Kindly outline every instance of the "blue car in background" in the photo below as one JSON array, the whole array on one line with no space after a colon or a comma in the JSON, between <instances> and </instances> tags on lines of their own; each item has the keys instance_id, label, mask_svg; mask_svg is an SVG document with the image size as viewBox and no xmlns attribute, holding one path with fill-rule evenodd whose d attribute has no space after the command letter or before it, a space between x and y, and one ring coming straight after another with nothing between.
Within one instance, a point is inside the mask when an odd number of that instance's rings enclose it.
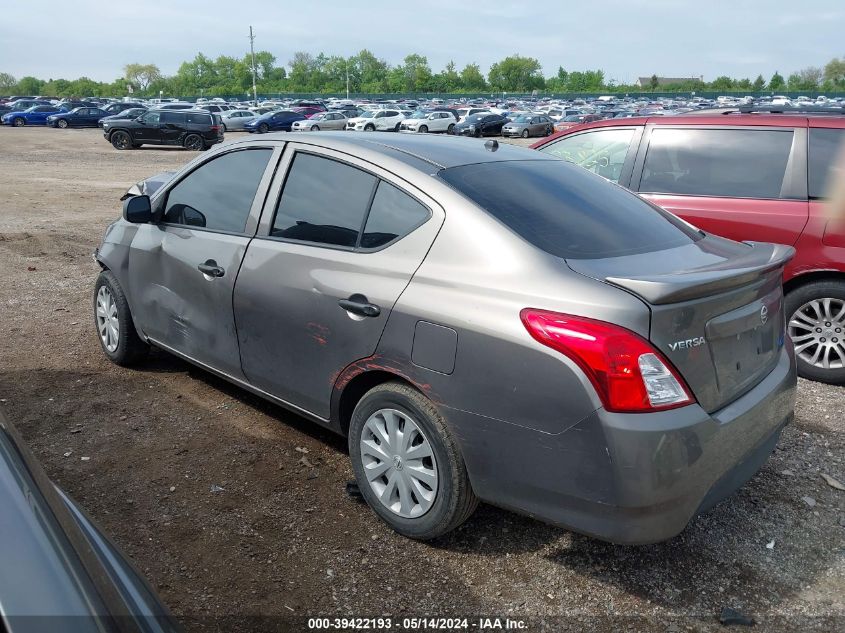
<instances>
[{"instance_id":1,"label":"blue car in background","mask_svg":"<svg viewBox=\"0 0 845 633\"><path fill-rule=\"evenodd\" d=\"M264 133L272 131L286 131L290 132L292 124L296 121L308 119L301 113L290 111L273 111L260 116L248 122L244 126L244 130L252 133L256 132L260 133Z\"/></svg>"},{"instance_id":2,"label":"blue car in background","mask_svg":"<svg viewBox=\"0 0 845 633\"><path fill-rule=\"evenodd\" d=\"M46 125L48 116L59 113L65 112L65 110L49 105L36 105L25 110L19 111L12 111L2 116L2 124L20 127L27 125Z\"/></svg>"},{"instance_id":3,"label":"blue car in background","mask_svg":"<svg viewBox=\"0 0 845 633\"><path fill-rule=\"evenodd\" d=\"M102 109L97 107L78 107L68 112L62 112L48 116L45 123L49 126L61 128L74 127L97 127L99 120L108 116L109 113Z\"/></svg>"}]
</instances>

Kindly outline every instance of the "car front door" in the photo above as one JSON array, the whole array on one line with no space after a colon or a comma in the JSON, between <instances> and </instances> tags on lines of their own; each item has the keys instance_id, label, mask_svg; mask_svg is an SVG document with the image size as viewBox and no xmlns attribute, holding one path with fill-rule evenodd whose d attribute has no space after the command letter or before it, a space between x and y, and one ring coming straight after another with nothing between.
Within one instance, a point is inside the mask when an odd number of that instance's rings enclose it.
<instances>
[{"instance_id":1,"label":"car front door","mask_svg":"<svg viewBox=\"0 0 845 633\"><path fill-rule=\"evenodd\" d=\"M406 182L399 184L391 174L351 155L289 143L269 195L256 237L250 244L235 287L234 307L244 372L251 384L293 405L327 420L332 389L340 373L350 364L373 355L393 306L424 258L444 219L443 210L432 200Z\"/></svg>"},{"instance_id":2,"label":"car front door","mask_svg":"<svg viewBox=\"0 0 845 633\"><path fill-rule=\"evenodd\" d=\"M738 241L752 240L794 245L806 225L809 213L807 195L806 128L776 127L659 126L647 127L635 164L632 188L645 198L685 219L703 230Z\"/></svg>"},{"instance_id":3,"label":"car front door","mask_svg":"<svg viewBox=\"0 0 845 633\"><path fill-rule=\"evenodd\" d=\"M232 307L232 294L241 261L257 226L260 209L281 151L281 145L270 143L265 147L234 149L198 163L174 183L155 196L153 207L157 222L139 226L131 245L129 257L129 286L136 323L145 335L159 345L237 379L243 379Z\"/></svg>"},{"instance_id":4,"label":"car front door","mask_svg":"<svg viewBox=\"0 0 845 633\"><path fill-rule=\"evenodd\" d=\"M145 113L141 118L140 127L132 128L131 131L134 141L139 143L150 142L160 142L162 137L160 127L160 119L162 111L156 110Z\"/></svg>"}]
</instances>

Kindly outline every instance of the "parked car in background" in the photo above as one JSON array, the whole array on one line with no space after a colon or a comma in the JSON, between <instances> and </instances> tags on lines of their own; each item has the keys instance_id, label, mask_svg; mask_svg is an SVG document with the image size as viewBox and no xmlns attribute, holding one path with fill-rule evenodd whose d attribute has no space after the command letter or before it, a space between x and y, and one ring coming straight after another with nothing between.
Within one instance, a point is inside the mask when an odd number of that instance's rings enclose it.
<instances>
[{"instance_id":1,"label":"parked car in background","mask_svg":"<svg viewBox=\"0 0 845 633\"><path fill-rule=\"evenodd\" d=\"M243 131L246 124L256 118L258 115L251 111L247 110L233 109L221 114L221 119L224 132L229 131Z\"/></svg>"},{"instance_id":2,"label":"parked car in background","mask_svg":"<svg viewBox=\"0 0 845 633\"><path fill-rule=\"evenodd\" d=\"M287 110L269 112L263 115L256 117L245 124L244 129L250 132L265 133L273 131L291 131L293 122L304 120L308 117L300 113Z\"/></svg>"},{"instance_id":3,"label":"parked car in background","mask_svg":"<svg viewBox=\"0 0 845 633\"><path fill-rule=\"evenodd\" d=\"M553 123L548 116L542 115L523 114L515 117L509 122L502 127L502 135L506 137L517 137L528 138L532 136L549 136L553 131Z\"/></svg>"},{"instance_id":4,"label":"parked car in background","mask_svg":"<svg viewBox=\"0 0 845 633\"><path fill-rule=\"evenodd\" d=\"M346 128L347 118L342 112L329 111L327 112L319 112L307 119L296 121L292 124L292 131L309 131L332 130L342 130Z\"/></svg>"},{"instance_id":5,"label":"parked car in background","mask_svg":"<svg viewBox=\"0 0 845 633\"><path fill-rule=\"evenodd\" d=\"M35 99L18 99L7 102L5 105L9 107L11 111L25 111L35 106L52 106L53 104L49 100Z\"/></svg>"},{"instance_id":6,"label":"parked car in background","mask_svg":"<svg viewBox=\"0 0 845 633\"><path fill-rule=\"evenodd\" d=\"M478 113L467 117L463 122L455 125L451 133L458 135L462 135L478 137L496 135L500 135L503 127L510 119L502 115L487 113Z\"/></svg>"},{"instance_id":7,"label":"parked car in background","mask_svg":"<svg viewBox=\"0 0 845 633\"><path fill-rule=\"evenodd\" d=\"M97 127L100 120L107 117L108 113L102 109L94 107L80 107L67 112L63 112L51 115L47 117L46 122L48 126L61 128L74 127Z\"/></svg>"},{"instance_id":8,"label":"parked car in background","mask_svg":"<svg viewBox=\"0 0 845 633\"><path fill-rule=\"evenodd\" d=\"M468 116L470 116L481 113L490 113L489 108L477 107L469 107L465 108L458 108L458 122L463 123Z\"/></svg>"},{"instance_id":9,"label":"parked car in background","mask_svg":"<svg viewBox=\"0 0 845 633\"><path fill-rule=\"evenodd\" d=\"M85 632L124 631L144 631L148 633L175 633L182 629L134 565L73 500L50 480L13 425L0 412L0 535L0 553L5 571L0 576L0 628L6 633L18 633L49 630ZM112 626L116 621L121 623L119 628Z\"/></svg>"},{"instance_id":10,"label":"parked car in background","mask_svg":"<svg viewBox=\"0 0 845 633\"><path fill-rule=\"evenodd\" d=\"M147 112L147 108L143 107L136 108L130 108L115 114L101 118L98 122L99 127L103 128L106 123L122 120L127 120L136 119Z\"/></svg>"},{"instance_id":11,"label":"parked car in background","mask_svg":"<svg viewBox=\"0 0 845 633\"><path fill-rule=\"evenodd\" d=\"M190 103L182 102L167 102L154 105L152 109L161 110L184 110L197 109L195 105Z\"/></svg>"},{"instance_id":12,"label":"parked car in background","mask_svg":"<svg viewBox=\"0 0 845 633\"><path fill-rule=\"evenodd\" d=\"M3 115L1 120L3 124L18 127L29 125L46 125L48 116L61 112L66 112L62 109L54 106L46 105L36 105L22 111L16 111L14 110Z\"/></svg>"},{"instance_id":13,"label":"parked car in background","mask_svg":"<svg viewBox=\"0 0 845 633\"><path fill-rule=\"evenodd\" d=\"M402 122L406 117L399 109L386 108L363 113L360 117L351 118L347 122L346 129L358 131L398 131Z\"/></svg>"},{"instance_id":14,"label":"parked car in background","mask_svg":"<svg viewBox=\"0 0 845 633\"><path fill-rule=\"evenodd\" d=\"M561 118L558 122L553 125L554 131L563 131L583 123L588 123L603 119L602 115L596 114L573 114Z\"/></svg>"},{"instance_id":15,"label":"parked car in background","mask_svg":"<svg viewBox=\"0 0 845 633\"><path fill-rule=\"evenodd\" d=\"M418 110L402 121L400 125L400 131L406 131L423 133L434 132L451 132L458 121L450 111L428 111Z\"/></svg>"},{"instance_id":16,"label":"parked car in background","mask_svg":"<svg viewBox=\"0 0 845 633\"><path fill-rule=\"evenodd\" d=\"M705 114L623 119L596 122L556 135L534 145L539 151L571 161L622 185L707 232L739 241L760 240L795 246L797 254L784 271L785 308L788 318L788 331L797 351L799 373L806 378L837 384L845 384L845 220L828 217L825 199L831 168L845 143L845 117L810 113L776 114L761 113Z\"/></svg>"},{"instance_id":17,"label":"parked car in background","mask_svg":"<svg viewBox=\"0 0 845 633\"><path fill-rule=\"evenodd\" d=\"M146 111L147 107L143 103L137 102L114 102L100 107L107 112L109 116L121 113L129 109L133 109L142 108Z\"/></svg>"},{"instance_id":18,"label":"parked car in background","mask_svg":"<svg viewBox=\"0 0 845 633\"><path fill-rule=\"evenodd\" d=\"M325 108L322 108L310 106L298 106L289 108L293 111L304 115L305 117L309 118L319 113L326 112Z\"/></svg>"},{"instance_id":19,"label":"parked car in background","mask_svg":"<svg viewBox=\"0 0 845 633\"><path fill-rule=\"evenodd\" d=\"M793 415L796 381L793 347L784 337L781 274L794 249L777 244L742 244L701 232L635 195L573 165L524 147L465 142L439 136L330 133L243 139L207 153L169 178L152 195L126 198L122 218L109 226L95 255L101 269L92 293L96 333L105 357L122 366L142 362L152 344L347 437L351 464L362 495L375 513L396 531L411 538L431 539L455 529L473 513L479 499L613 542L646 543L672 538L694 517L736 490L764 464Z\"/></svg>"},{"instance_id":20,"label":"parked car in background","mask_svg":"<svg viewBox=\"0 0 845 633\"><path fill-rule=\"evenodd\" d=\"M138 118L131 120L115 120L104 122L103 128L104 136L116 149L125 150L137 148L145 144L158 145L177 145L193 151L200 151L224 140L224 135L220 115L201 110L181 111L173 111L154 109L148 111Z\"/></svg>"}]
</instances>

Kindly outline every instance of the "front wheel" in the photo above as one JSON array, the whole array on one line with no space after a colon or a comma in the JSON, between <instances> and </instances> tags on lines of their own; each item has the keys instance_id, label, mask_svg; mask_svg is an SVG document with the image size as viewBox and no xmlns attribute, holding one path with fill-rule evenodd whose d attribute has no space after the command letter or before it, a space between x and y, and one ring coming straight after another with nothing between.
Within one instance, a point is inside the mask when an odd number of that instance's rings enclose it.
<instances>
[{"instance_id":1,"label":"front wheel","mask_svg":"<svg viewBox=\"0 0 845 633\"><path fill-rule=\"evenodd\" d=\"M530 134L528 129L524 129L521 135L523 139L528 139Z\"/></svg>"},{"instance_id":2,"label":"front wheel","mask_svg":"<svg viewBox=\"0 0 845 633\"><path fill-rule=\"evenodd\" d=\"M133 147L131 140L128 133L123 131L115 131L110 137L111 143L115 149L122 150L126 150Z\"/></svg>"},{"instance_id":3,"label":"front wheel","mask_svg":"<svg viewBox=\"0 0 845 633\"><path fill-rule=\"evenodd\" d=\"M364 131L371 132L375 130L375 126L372 124L368 124L364 127Z\"/></svg>"},{"instance_id":4,"label":"front wheel","mask_svg":"<svg viewBox=\"0 0 845 633\"><path fill-rule=\"evenodd\" d=\"M428 130L427 126L423 125L418 128L419 133L427 133L428 131Z\"/></svg>"},{"instance_id":5,"label":"front wheel","mask_svg":"<svg viewBox=\"0 0 845 633\"><path fill-rule=\"evenodd\" d=\"M56 124L58 128L64 129L68 127L68 123L67 120L63 119L59 119Z\"/></svg>"},{"instance_id":6,"label":"front wheel","mask_svg":"<svg viewBox=\"0 0 845 633\"><path fill-rule=\"evenodd\" d=\"M845 384L845 282L831 280L813 282L800 286L787 294L785 300L785 312L788 319L787 332L794 344L799 375L807 379L832 384Z\"/></svg>"},{"instance_id":7,"label":"front wheel","mask_svg":"<svg viewBox=\"0 0 845 633\"><path fill-rule=\"evenodd\" d=\"M269 130L269 126L265 123L263 123L258 126L258 132L263 134L268 132Z\"/></svg>"},{"instance_id":8,"label":"front wheel","mask_svg":"<svg viewBox=\"0 0 845 633\"><path fill-rule=\"evenodd\" d=\"M312 131L319 131L319 129L320 129L318 125L312 125L311 130Z\"/></svg>"},{"instance_id":9,"label":"front wheel","mask_svg":"<svg viewBox=\"0 0 845 633\"><path fill-rule=\"evenodd\" d=\"M201 151L204 147L204 143L202 139L199 135L195 134L189 134L184 141L184 145L185 149L192 151Z\"/></svg>"},{"instance_id":10,"label":"front wheel","mask_svg":"<svg viewBox=\"0 0 845 633\"><path fill-rule=\"evenodd\" d=\"M26 123L25 119L22 118L22 117L18 117L13 120L13 126L17 127L21 127L25 125Z\"/></svg>"},{"instance_id":11,"label":"front wheel","mask_svg":"<svg viewBox=\"0 0 845 633\"><path fill-rule=\"evenodd\" d=\"M111 271L105 270L98 276L94 291L94 318L97 334L104 353L113 362L122 366L128 366L143 358L149 352L149 345L138 336L133 323L127 300L117 279Z\"/></svg>"},{"instance_id":12,"label":"front wheel","mask_svg":"<svg viewBox=\"0 0 845 633\"><path fill-rule=\"evenodd\" d=\"M398 533L413 539L428 540L450 532L466 521L478 505L458 445L435 406L417 390L403 383L389 382L371 389L358 403L353 413L349 431L349 451L353 469L362 495L375 513Z\"/></svg>"}]
</instances>

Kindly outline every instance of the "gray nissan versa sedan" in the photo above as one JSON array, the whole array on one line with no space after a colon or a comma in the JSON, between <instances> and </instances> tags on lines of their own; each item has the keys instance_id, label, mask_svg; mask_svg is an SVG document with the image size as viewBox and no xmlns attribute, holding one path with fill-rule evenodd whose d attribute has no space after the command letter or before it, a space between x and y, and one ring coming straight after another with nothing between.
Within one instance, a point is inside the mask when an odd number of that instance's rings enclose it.
<instances>
[{"instance_id":1,"label":"gray nissan versa sedan","mask_svg":"<svg viewBox=\"0 0 845 633\"><path fill-rule=\"evenodd\" d=\"M796 380L793 349L784 332L781 274L794 249L774 244L734 242L703 232L586 170L531 150L464 138L327 133L311 136L270 135L227 143L199 156L172 177L160 177L124 201L123 218L110 225L95 257L102 269L94 290L95 324L106 356L120 365L138 361L153 344L348 437L350 459L363 496L380 518L406 537L427 539L446 533L470 517L479 499L613 542L648 543L673 537L695 516L734 491L761 468L793 414Z\"/></svg>"}]
</instances>

